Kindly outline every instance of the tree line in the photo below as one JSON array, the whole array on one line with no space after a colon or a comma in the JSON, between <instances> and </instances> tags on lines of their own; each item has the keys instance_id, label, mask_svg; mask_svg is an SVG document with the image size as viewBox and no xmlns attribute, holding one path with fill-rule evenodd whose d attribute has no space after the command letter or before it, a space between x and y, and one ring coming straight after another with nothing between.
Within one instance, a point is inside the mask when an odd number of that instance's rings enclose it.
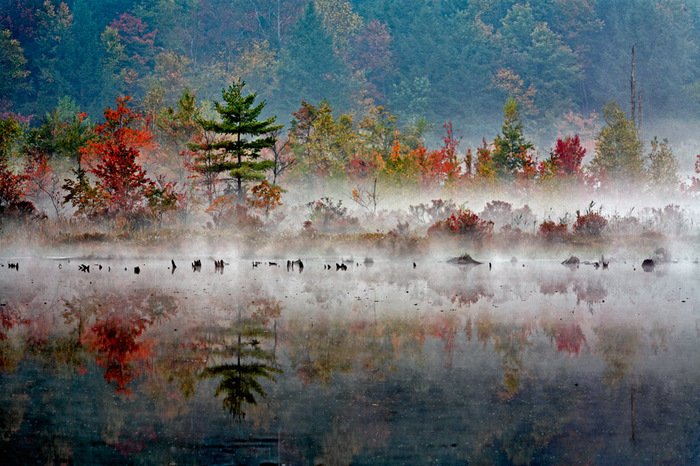
<instances>
[{"instance_id":1,"label":"tree line","mask_svg":"<svg viewBox=\"0 0 700 466\"><path fill-rule=\"evenodd\" d=\"M381 107L373 107L360 119L344 113L337 116L327 100L314 104L303 101L286 132L273 116L263 117L265 106L256 93L248 92L244 81L237 81L223 90L210 118L198 103L195 94L186 88L174 107L163 108L158 114L144 114L130 96L117 97L115 106L104 109L103 123L95 124L68 98L32 128L10 116L0 121L0 214L20 218L44 215L117 220L127 227L161 222L164 216L178 218L204 210L217 225L243 222L255 227L281 204L285 190L323 193L336 186L346 189L357 204L375 214L380 196L413 192L453 196L485 189L526 193L537 189L560 193L575 190L624 193L631 189L652 193L695 195L700 189L700 180L694 177L682 183L678 174L678 162L666 140L653 139L646 153L636 125L614 101L603 108L604 124L589 141L574 133L558 138L549 155L537 154L531 141L526 137L517 100L511 96L505 101L501 129L495 137L475 149L460 149L461 140L448 121L445 126L441 145L429 150L424 141L425 127L419 123L401 127L398 116ZM324 206L340 208L327 201Z\"/></svg>"}]
</instances>

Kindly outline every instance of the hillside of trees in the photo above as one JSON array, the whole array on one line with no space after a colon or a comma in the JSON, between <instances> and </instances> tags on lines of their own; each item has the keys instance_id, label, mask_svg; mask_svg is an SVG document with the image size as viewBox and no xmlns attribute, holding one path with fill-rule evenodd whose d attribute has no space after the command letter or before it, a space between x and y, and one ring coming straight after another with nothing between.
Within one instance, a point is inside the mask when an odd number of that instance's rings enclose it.
<instances>
[{"instance_id":1,"label":"hillside of trees","mask_svg":"<svg viewBox=\"0 0 700 466\"><path fill-rule=\"evenodd\" d=\"M693 199L700 191L700 161L693 166L697 149L685 147L683 161L674 152L674 142L658 131L666 121L695 125L700 107L700 3L688 0L457 0L414 2L379 0L197 0L107 0L96 3L85 0L6 0L0 8L0 217L105 220L129 229L147 222L160 225L164 219L207 218L214 225L242 224L253 229L269 224L279 206L305 205L309 233L339 221L343 231L352 228L352 219L332 192L375 216L391 196L412 200L417 211L435 209L434 230L460 230L462 221L479 225L472 212L449 203L486 190L525 199L536 191L548 199L570 201L572 189L589 201L601 195L647 194L660 197Z\"/></svg>"},{"instance_id":2,"label":"hillside of trees","mask_svg":"<svg viewBox=\"0 0 700 466\"><path fill-rule=\"evenodd\" d=\"M240 77L268 103L267 110L287 125L303 99L315 105L325 98L337 112L361 114L372 106L385 106L405 123L422 117L438 127L450 120L462 134L476 134L479 139L498 127L502 106L508 96L517 98L528 129L546 132L569 111L586 117L612 100L625 104L623 110L629 111L631 46L636 47L636 77L646 123L669 118L696 118L700 103L700 48L700 3L688 0L497 0L491 1L459 0L408 2L381 0L233 0L107 0L95 3L87 0L6 0L0 8L1 49L0 90L4 111L41 118L67 96L95 121L118 95L132 95L146 112L174 104L186 86L203 102L217 100L221 89Z\"/></svg>"}]
</instances>

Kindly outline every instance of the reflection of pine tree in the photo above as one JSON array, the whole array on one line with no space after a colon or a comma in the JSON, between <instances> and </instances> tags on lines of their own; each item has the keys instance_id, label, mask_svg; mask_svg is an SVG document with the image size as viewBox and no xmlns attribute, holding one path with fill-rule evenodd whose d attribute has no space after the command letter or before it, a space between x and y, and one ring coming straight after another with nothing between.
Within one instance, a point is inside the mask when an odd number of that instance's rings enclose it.
<instances>
[{"instance_id":1,"label":"reflection of pine tree","mask_svg":"<svg viewBox=\"0 0 700 466\"><path fill-rule=\"evenodd\" d=\"M214 351L214 355L230 361L205 368L202 374L202 378L212 378L222 376L221 381L216 391L216 395L225 394L223 401L223 407L240 419L245 417L244 404L257 405L256 394L265 399L266 393L259 379L262 377L275 382L274 374L283 372L272 365L275 360L274 351L261 347L261 339L274 338L274 333L264 327L257 318L242 318L240 308L238 318L232 327L223 331L217 348L221 348ZM230 340L229 336L233 334L234 338Z\"/></svg>"}]
</instances>

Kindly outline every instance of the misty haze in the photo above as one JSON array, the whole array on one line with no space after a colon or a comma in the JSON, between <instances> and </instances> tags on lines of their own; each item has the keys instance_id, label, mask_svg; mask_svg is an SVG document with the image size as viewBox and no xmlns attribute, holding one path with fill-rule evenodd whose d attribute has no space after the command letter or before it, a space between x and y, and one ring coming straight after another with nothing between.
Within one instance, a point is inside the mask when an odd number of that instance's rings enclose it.
<instances>
[{"instance_id":1,"label":"misty haze","mask_svg":"<svg viewBox=\"0 0 700 466\"><path fill-rule=\"evenodd\" d=\"M329 0L189 1L0 0L0 455L4 464L696 464L700 454L700 361L700 225L700 3L688 0L518 0L421 2Z\"/></svg>"}]
</instances>

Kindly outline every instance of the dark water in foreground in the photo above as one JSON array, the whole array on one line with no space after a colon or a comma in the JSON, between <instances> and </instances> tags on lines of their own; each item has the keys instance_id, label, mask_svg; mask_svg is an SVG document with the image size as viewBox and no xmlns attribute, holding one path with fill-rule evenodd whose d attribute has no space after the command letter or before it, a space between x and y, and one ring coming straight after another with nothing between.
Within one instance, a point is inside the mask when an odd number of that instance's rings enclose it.
<instances>
[{"instance_id":1,"label":"dark water in foreground","mask_svg":"<svg viewBox=\"0 0 700 466\"><path fill-rule=\"evenodd\" d=\"M0 455L3 463L142 464L427 464L574 464L691 464L700 462L700 266L692 263L666 264L647 274L631 264L613 263L606 272L584 265L573 271L555 262L496 263L466 269L438 262L352 265L347 272L323 269L330 261L308 260L302 273L265 265L253 268L249 261L232 261L218 274L209 258L197 273L188 265L192 258L175 259L179 266L171 275L170 260L23 259L18 271L8 269L6 259L0 269ZM90 264L91 273L78 271L79 264Z\"/></svg>"}]
</instances>

